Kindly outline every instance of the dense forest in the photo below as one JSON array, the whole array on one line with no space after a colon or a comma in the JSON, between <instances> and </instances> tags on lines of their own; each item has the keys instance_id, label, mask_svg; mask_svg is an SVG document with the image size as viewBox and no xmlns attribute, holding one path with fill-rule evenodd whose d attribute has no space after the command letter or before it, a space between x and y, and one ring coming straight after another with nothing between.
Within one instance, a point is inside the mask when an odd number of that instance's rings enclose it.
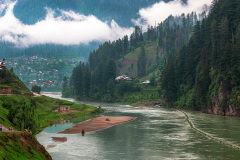
<instances>
[{"instance_id":1,"label":"dense forest","mask_svg":"<svg viewBox=\"0 0 240 160\"><path fill-rule=\"evenodd\" d=\"M88 60L88 56L89 52L97 48L100 43L98 42L92 42L87 45L71 45L67 46L63 45L51 44L46 43L45 45L36 45L30 46L26 48L19 48L15 46L16 45L11 43L5 42L0 42L0 59L3 58L8 58L24 56L26 57L30 57L34 55L38 55L42 57L49 58L57 56L67 56L65 55L76 57L81 57L86 61Z\"/></svg>"},{"instance_id":2,"label":"dense forest","mask_svg":"<svg viewBox=\"0 0 240 160\"><path fill-rule=\"evenodd\" d=\"M195 25L193 30L194 34L190 39L188 44L181 46L179 50L174 54L170 54L162 74L162 88L165 90L164 95L166 100L169 104L169 106L179 106L199 110L203 110L217 104L220 109L225 113L229 105L234 104L239 107L238 93L239 89L240 63L239 55L240 51L239 45L240 41L240 25L239 21L240 9L240 1L236 0L214 0L212 3L212 7L209 15L200 22ZM219 103L212 100L215 97L219 98Z\"/></svg>"},{"instance_id":3,"label":"dense forest","mask_svg":"<svg viewBox=\"0 0 240 160\"><path fill-rule=\"evenodd\" d=\"M104 42L96 51L90 52L87 64L81 63L74 69L71 78L64 77L63 96L67 97L72 96L77 96L78 99L84 99L97 100L111 102L120 97L127 92L139 92L141 89L141 83L138 85L135 84L139 83L138 79L146 75L146 64L147 66L146 57L147 51L144 46L150 43L157 42L155 62L152 64L151 71L158 69L161 70L164 62L169 56L173 54L183 45L187 43L192 35L192 28L199 20L194 12L188 15L182 14L180 23L179 25L176 20L180 17L173 17L171 16L157 26L149 26L147 32L146 40L144 41L142 30L139 26L135 26L134 32L128 37L127 35L122 38L115 41ZM129 54L141 46L141 52L139 56L137 65L138 75L137 77L130 77L134 80L130 82L122 81L119 83L115 83L115 78L120 75L118 71L121 66L121 60L128 54ZM201 14L205 16L205 13ZM152 84L156 84L154 81Z\"/></svg>"}]
</instances>

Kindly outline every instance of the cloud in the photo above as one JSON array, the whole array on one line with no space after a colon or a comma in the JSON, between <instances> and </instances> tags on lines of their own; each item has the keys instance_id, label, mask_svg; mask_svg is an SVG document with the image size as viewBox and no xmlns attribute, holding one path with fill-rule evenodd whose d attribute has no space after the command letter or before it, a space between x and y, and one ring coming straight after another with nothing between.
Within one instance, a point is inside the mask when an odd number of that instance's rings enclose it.
<instances>
[{"instance_id":1,"label":"cloud","mask_svg":"<svg viewBox=\"0 0 240 160\"><path fill-rule=\"evenodd\" d=\"M138 19L132 19L132 22L136 24L137 25L142 25L146 27L146 24L153 25L156 23L159 23L165 20L168 16L173 15L173 16L180 15L183 13L187 14L193 12L201 13L204 9L205 8L204 5L206 5L210 6L212 1L213 0L188 0L187 3L187 4L182 3L181 0L176 0L166 3L163 1L162 1L151 6L147 8L144 8L140 10L139 11L140 18Z\"/></svg>"},{"instance_id":2,"label":"cloud","mask_svg":"<svg viewBox=\"0 0 240 160\"><path fill-rule=\"evenodd\" d=\"M26 47L32 45L39 44L52 43L66 45L70 45L87 44L93 41L102 42L110 40L115 40L121 38L125 35L129 35L133 32L134 28L123 28L118 25L113 19L109 26L107 22L103 22L94 16L92 15L87 16L76 13L72 11L68 11L58 10L62 13L56 17L55 11L49 8L44 8L47 10L47 14L44 20L42 20L32 25L28 25L24 24L18 19L14 16L13 11L14 6L18 3L16 2L5 1L5 3L0 4L0 14L6 9L5 13L0 19L0 41L5 41L13 43L19 47Z\"/></svg>"}]
</instances>

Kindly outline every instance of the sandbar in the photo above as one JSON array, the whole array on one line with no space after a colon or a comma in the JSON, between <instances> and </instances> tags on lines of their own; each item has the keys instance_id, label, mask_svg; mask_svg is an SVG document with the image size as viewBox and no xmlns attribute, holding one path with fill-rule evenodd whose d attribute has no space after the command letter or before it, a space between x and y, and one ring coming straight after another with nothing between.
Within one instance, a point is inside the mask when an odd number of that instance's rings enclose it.
<instances>
[{"instance_id":1,"label":"sandbar","mask_svg":"<svg viewBox=\"0 0 240 160\"><path fill-rule=\"evenodd\" d=\"M63 131L56 133L59 134L77 134L82 133L82 129L83 131L84 129L85 133L90 132L101 130L120 124L132 121L136 119L138 117L120 117L104 116L100 116L102 117L98 117L82 122L78 123L73 125L72 128L67 129Z\"/></svg>"},{"instance_id":2,"label":"sandbar","mask_svg":"<svg viewBox=\"0 0 240 160\"><path fill-rule=\"evenodd\" d=\"M58 145L48 145L47 148L53 148L57 146Z\"/></svg>"},{"instance_id":3,"label":"sandbar","mask_svg":"<svg viewBox=\"0 0 240 160\"><path fill-rule=\"evenodd\" d=\"M67 138L65 137L50 137L53 139L51 140L57 143L63 143L67 141Z\"/></svg>"}]
</instances>

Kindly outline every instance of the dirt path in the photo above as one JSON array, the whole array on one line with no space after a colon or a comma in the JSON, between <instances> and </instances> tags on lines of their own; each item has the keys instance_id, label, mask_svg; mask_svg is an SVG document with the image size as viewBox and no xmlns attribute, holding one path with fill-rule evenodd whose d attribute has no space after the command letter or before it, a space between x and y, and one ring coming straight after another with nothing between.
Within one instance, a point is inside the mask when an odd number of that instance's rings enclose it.
<instances>
[{"instance_id":1,"label":"dirt path","mask_svg":"<svg viewBox=\"0 0 240 160\"><path fill-rule=\"evenodd\" d=\"M1 124L0 124L2 127L2 132L17 132L19 132L14 130L10 131L9 130L9 128L4 126Z\"/></svg>"},{"instance_id":2,"label":"dirt path","mask_svg":"<svg viewBox=\"0 0 240 160\"><path fill-rule=\"evenodd\" d=\"M38 94L33 92L34 97L40 97L41 95L42 94Z\"/></svg>"}]
</instances>

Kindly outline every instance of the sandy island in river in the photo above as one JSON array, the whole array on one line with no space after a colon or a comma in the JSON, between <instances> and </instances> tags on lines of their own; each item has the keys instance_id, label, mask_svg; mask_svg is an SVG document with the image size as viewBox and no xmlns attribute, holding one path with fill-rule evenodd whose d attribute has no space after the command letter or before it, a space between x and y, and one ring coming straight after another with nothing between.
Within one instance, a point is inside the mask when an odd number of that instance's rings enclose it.
<instances>
[{"instance_id":1,"label":"sandy island in river","mask_svg":"<svg viewBox=\"0 0 240 160\"><path fill-rule=\"evenodd\" d=\"M85 133L90 132L91 132L108 128L112 126L117 125L123 123L124 123L135 120L138 117L116 117L106 116L103 116L95 118L82 122L78 123L73 125L72 128L67 129L61 132L56 133L59 134L77 134L82 133L83 128L85 132Z\"/></svg>"},{"instance_id":2,"label":"sandy island in river","mask_svg":"<svg viewBox=\"0 0 240 160\"><path fill-rule=\"evenodd\" d=\"M67 138L65 137L50 137L53 139L51 140L57 143L63 143L67 141Z\"/></svg>"}]
</instances>

